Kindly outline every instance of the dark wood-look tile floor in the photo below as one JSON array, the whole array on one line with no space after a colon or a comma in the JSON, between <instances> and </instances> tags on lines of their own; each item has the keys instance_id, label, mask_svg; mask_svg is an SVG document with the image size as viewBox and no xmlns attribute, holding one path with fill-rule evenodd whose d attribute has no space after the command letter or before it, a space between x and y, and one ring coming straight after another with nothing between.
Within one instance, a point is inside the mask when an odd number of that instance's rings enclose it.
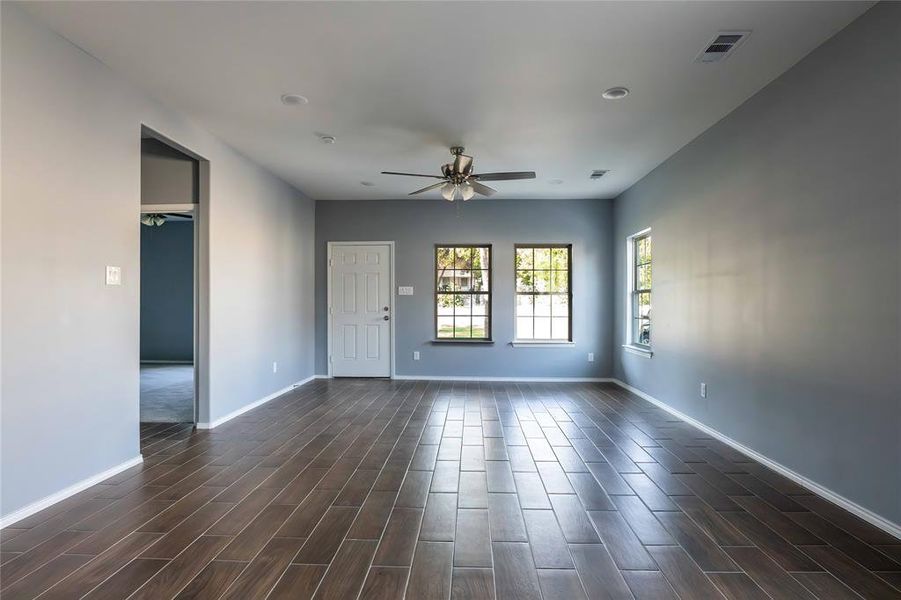
<instances>
[{"instance_id":1,"label":"dark wood-look tile floor","mask_svg":"<svg viewBox=\"0 0 901 600\"><path fill-rule=\"evenodd\" d=\"M193 432L183 425L142 424L141 441L145 462L1 531L0 595L3 599L142 598L491 599L495 600L629 598L901 598L901 542L612 384L526 384L319 379L211 431Z\"/></svg>"}]
</instances>

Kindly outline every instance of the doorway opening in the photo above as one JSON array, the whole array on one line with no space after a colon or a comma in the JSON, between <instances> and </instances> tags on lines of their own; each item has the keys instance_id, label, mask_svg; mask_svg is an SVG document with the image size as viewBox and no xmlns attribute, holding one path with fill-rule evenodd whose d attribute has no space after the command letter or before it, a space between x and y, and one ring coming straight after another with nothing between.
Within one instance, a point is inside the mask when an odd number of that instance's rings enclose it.
<instances>
[{"instance_id":1,"label":"doorway opening","mask_svg":"<svg viewBox=\"0 0 901 600\"><path fill-rule=\"evenodd\" d=\"M199 353L199 278L201 162L144 127L141 140L140 283L140 417L142 450L148 441L196 426L199 419L200 384Z\"/></svg>"}]
</instances>

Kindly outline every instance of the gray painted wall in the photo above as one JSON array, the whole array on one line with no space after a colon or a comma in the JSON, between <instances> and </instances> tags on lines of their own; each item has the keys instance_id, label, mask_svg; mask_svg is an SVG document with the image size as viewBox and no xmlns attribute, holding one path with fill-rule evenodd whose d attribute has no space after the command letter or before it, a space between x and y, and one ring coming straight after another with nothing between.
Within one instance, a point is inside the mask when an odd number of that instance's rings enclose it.
<instances>
[{"instance_id":1,"label":"gray painted wall","mask_svg":"<svg viewBox=\"0 0 901 600\"><path fill-rule=\"evenodd\" d=\"M605 377L611 370L610 346L612 314L612 205L605 200L501 200L480 198L467 203L452 204L439 199L422 198L414 200L317 202L316 213L316 361L317 373L327 373L327 241L396 241L396 286L415 286L415 296L397 296L395 288L396 367L397 375L425 375L495 377ZM574 347L550 348L515 348L509 345L514 333L513 316L514 297L513 244L537 242L573 243L573 313ZM493 346L430 343L434 336L434 247L436 243L493 243ZM421 351L421 361L412 361L412 352ZM588 362L587 353L595 352L595 362Z\"/></svg>"},{"instance_id":2,"label":"gray painted wall","mask_svg":"<svg viewBox=\"0 0 901 600\"><path fill-rule=\"evenodd\" d=\"M0 359L0 514L4 515L138 456L139 357L140 139L142 123L210 160L209 245L209 298L210 402L200 420L216 419L313 374L313 296L314 204L282 181L249 161L182 115L169 109L6 1L2 10L2 83L2 205L0 253L2 257L2 355ZM105 265L122 266L122 286L103 286ZM279 361L279 373L272 373L272 361Z\"/></svg>"},{"instance_id":3,"label":"gray painted wall","mask_svg":"<svg viewBox=\"0 0 901 600\"><path fill-rule=\"evenodd\" d=\"M198 166L196 161L156 139L146 138L141 140L141 204L174 204L198 202Z\"/></svg>"},{"instance_id":4,"label":"gray painted wall","mask_svg":"<svg viewBox=\"0 0 901 600\"><path fill-rule=\"evenodd\" d=\"M614 364L616 376L721 432L896 523L901 522L901 327L899 316L901 160L901 4L882 2L655 170L616 200L616 316ZM624 334L625 236L648 226L654 228L654 357L647 359L620 351ZM708 382L708 399L699 398L699 382Z\"/></svg>"},{"instance_id":5,"label":"gray painted wall","mask_svg":"<svg viewBox=\"0 0 901 600\"><path fill-rule=\"evenodd\" d=\"M192 362L194 351L193 343L194 313L194 221L169 221L161 226L141 226L140 283L140 360Z\"/></svg>"}]
</instances>

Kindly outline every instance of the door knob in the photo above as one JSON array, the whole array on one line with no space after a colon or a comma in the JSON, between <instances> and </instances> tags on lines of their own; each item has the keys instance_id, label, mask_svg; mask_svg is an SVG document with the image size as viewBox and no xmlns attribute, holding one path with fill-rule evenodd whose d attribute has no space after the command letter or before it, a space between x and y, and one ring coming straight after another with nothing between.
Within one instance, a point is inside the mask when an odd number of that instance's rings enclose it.
<instances>
[{"instance_id":1,"label":"door knob","mask_svg":"<svg viewBox=\"0 0 901 600\"><path fill-rule=\"evenodd\" d=\"M384 305L383 310L387 312L388 310L389 312L389 307Z\"/></svg>"},{"instance_id":2,"label":"door knob","mask_svg":"<svg viewBox=\"0 0 901 600\"><path fill-rule=\"evenodd\" d=\"M390 317L387 315L386 314L383 318L383 320L388 321L390 320Z\"/></svg>"}]
</instances>

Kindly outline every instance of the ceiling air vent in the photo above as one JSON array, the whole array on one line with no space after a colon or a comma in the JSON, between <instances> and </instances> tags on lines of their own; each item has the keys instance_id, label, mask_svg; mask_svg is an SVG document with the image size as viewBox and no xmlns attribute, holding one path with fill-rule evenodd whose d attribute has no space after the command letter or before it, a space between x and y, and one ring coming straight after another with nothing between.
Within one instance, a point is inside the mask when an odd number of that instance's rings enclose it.
<instances>
[{"instance_id":1,"label":"ceiling air vent","mask_svg":"<svg viewBox=\"0 0 901 600\"><path fill-rule=\"evenodd\" d=\"M593 170L590 175L590 179L595 180L599 179L609 172L607 171L609 170Z\"/></svg>"},{"instance_id":2,"label":"ceiling air vent","mask_svg":"<svg viewBox=\"0 0 901 600\"><path fill-rule=\"evenodd\" d=\"M718 33L704 48L696 58L695 62L709 63L722 61L732 53L747 37L752 32L748 31L724 31Z\"/></svg>"}]
</instances>

